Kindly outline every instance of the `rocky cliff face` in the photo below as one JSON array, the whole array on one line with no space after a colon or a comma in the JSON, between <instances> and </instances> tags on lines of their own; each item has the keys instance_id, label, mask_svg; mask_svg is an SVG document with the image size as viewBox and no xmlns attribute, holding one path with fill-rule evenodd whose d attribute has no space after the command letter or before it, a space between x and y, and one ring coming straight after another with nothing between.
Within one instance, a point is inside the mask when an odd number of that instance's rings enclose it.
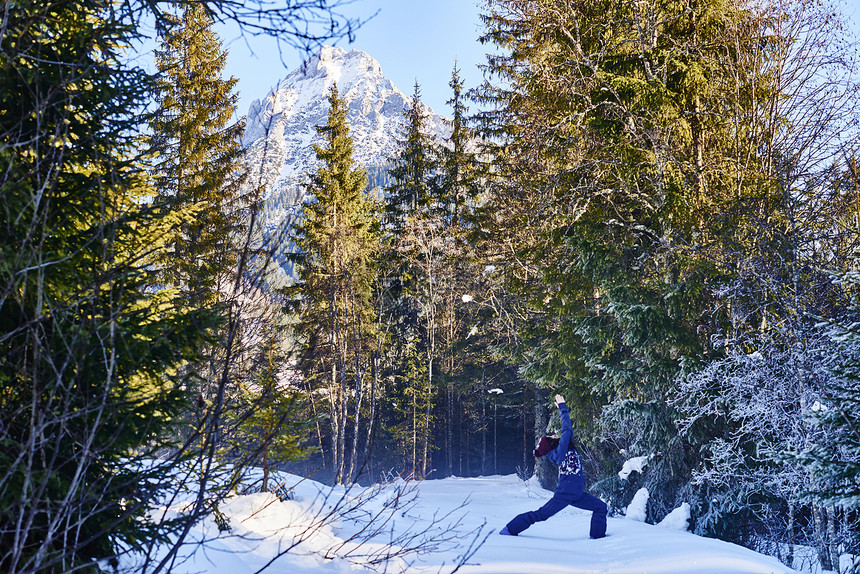
<instances>
[{"instance_id":1,"label":"rocky cliff face","mask_svg":"<svg viewBox=\"0 0 860 574\"><path fill-rule=\"evenodd\" d=\"M355 156L358 162L373 172L381 172L395 151L397 139L404 128L403 113L411 100L384 76L378 62L362 51L354 50L348 52L340 48L327 46L283 79L265 98L253 102L248 112L243 143L249 151L249 161L252 171L251 184L264 186L269 208L266 219L277 220L299 207L304 199L300 184L317 163L312 144L321 142L315 127L326 123L328 111L327 97L330 87L336 82L340 93L350 105L348 117L355 146ZM427 108L429 132L445 138L450 132L448 121Z\"/></svg>"}]
</instances>

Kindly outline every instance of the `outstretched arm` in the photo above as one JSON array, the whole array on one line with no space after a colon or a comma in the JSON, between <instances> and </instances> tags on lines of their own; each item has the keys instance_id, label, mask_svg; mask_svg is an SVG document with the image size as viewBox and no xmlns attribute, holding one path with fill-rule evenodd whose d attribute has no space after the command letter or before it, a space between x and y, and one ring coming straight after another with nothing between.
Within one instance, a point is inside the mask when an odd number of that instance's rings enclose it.
<instances>
[{"instance_id":1,"label":"outstretched arm","mask_svg":"<svg viewBox=\"0 0 860 574\"><path fill-rule=\"evenodd\" d=\"M564 397L559 394L555 394L555 401L557 408L558 406L562 427L562 431L557 449L558 456L563 457L566 453L573 435L571 419L569 413Z\"/></svg>"}]
</instances>

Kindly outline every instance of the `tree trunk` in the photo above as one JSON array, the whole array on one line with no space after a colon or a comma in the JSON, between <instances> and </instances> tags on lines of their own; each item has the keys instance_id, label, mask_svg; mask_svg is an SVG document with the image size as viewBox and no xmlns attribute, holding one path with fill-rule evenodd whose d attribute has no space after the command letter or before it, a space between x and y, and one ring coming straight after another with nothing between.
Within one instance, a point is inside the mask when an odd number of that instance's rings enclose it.
<instances>
[{"instance_id":1,"label":"tree trunk","mask_svg":"<svg viewBox=\"0 0 860 574\"><path fill-rule=\"evenodd\" d=\"M493 408L494 412L493 419L493 475L498 474L497 461L497 403L494 402Z\"/></svg>"},{"instance_id":2,"label":"tree trunk","mask_svg":"<svg viewBox=\"0 0 860 574\"><path fill-rule=\"evenodd\" d=\"M330 393L332 434L332 444L331 448L332 454L332 467L334 484L341 484L343 479L343 437L344 433L343 424L343 417L344 407L343 403L345 399L343 391L338 381L338 370L336 362L333 362L331 369L331 389Z\"/></svg>"},{"instance_id":3,"label":"tree trunk","mask_svg":"<svg viewBox=\"0 0 860 574\"><path fill-rule=\"evenodd\" d=\"M792 567L794 559L794 511L795 513L794 501L789 499L788 502L788 511L786 532L788 553L784 562L787 566Z\"/></svg>"},{"instance_id":4,"label":"tree trunk","mask_svg":"<svg viewBox=\"0 0 860 574\"><path fill-rule=\"evenodd\" d=\"M445 470L448 476L454 475L454 381L448 380L448 394L446 423L445 434ZM453 371L451 371L449 376L453 376Z\"/></svg>"},{"instance_id":5,"label":"tree trunk","mask_svg":"<svg viewBox=\"0 0 860 574\"><path fill-rule=\"evenodd\" d=\"M347 478L345 474L346 468L346 431L348 416L348 397L346 381L345 364L341 362L339 377L339 410L338 415L339 419L338 424L339 428L338 441L338 450L339 456L337 473L339 478L337 484L343 484Z\"/></svg>"},{"instance_id":6,"label":"tree trunk","mask_svg":"<svg viewBox=\"0 0 860 574\"><path fill-rule=\"evenodd\" d=\"M418 469L417 450L418 423L417 414L418 409L417 406L417 388L413 394L413 401L412 408L413 412L412 417L412 450L411 471L413 475L417 474Z\"/></svg>"},{"instance_id":7,"label":"tree trunk","mask_svg":"<svg viewBox=\"0 0 860 574\"><path fill-rule=\"evenodd\" d=\"M463 406L461 402L455 412L456 416L456 424L459 447L457 450L457 472L458 476L464 476L463 471L463 456L465 451L467 451L467 442L464 442L464 433L467 439L469 433L468 429L464 429L463 422Z\"/></svg>"},{"instance_id":8,"label":"tree trunk","mask_svg":"<svg viewBox=\"0 0 860 574\"><path fill-rule=\"evenodd\" d=\"M446 315L448 319L448 327L447 340L444 344L448 350L448 374L447 397L445 405L445 471L447 476L454 475L454 294L449 291L449 295L446 299L448 303L448 309ZM448 287L452 286L454 282L452 277L449 273L448 278Z\"/></svg>"},{"instance_id":9,"label":"tree trunk","mask_svg":"<svg viewBox=\"0 0 860 574\"><path fill-rule=\"evenodd\" d=\"M357 474L362 470L358 463L358 448L360 433L360 417L364 394L363 384L366 365L362 364L361 337L362 326L359 313L352 313L353 319L351 323L352 334L353 376L354 410L352 441L352 445L347 477L350 482L356 482L358 478Z\"/></svg>"},{"instance_id":10,"label":"tree trunk","mask_svg":"<svg viewBox=\"0 0 860 574\"><path fill-rule=\"evenodd\" d=\"M265 445L262 452L262 459L263 475L261 488L261 492L268 492L269 466L269 461L268 454L269 448Z\"/></svg>"},{"instance_id":11,"label":"tree trunk","mask_svg":"<svg viewBox=\"0 0 860 574\"><path fill-rule=\"evenodd\" d=\"M423 423L423 444L421 476L424 479L427 475L430 437L430 423L432 402L433 376L433 355L431 349L428 365L428 381L427 395L425 407L425 415Z\"/></svg>"},{"instance_id":12,"label":"tree trunk","mask_svg":"<svg viewBox=\"0 0 860 574\"><path fill-rule=\"evenodd\" d=\"M522 424L522 473L524 476L528 469L528 456L529 450L527 426L527 404L525 401L521 410Z\"/></svg>"},{"instance_id":13,"label":"tree trunk","mask_svg":"<svg viewBox=\"0 0 860 574\"><path fill-rule=\"evenodd\" d=\"M364 462L370 472L369 479L372 482L374 478L371 471L371 460L376 421L376 414L377 398L376 393L379 382L379 351L375 350L373 355L372 364L372 371L370 395L369 408L369 415L366 436L364 458Z\"/></svg>"},{"instance_id":14,"label":"tree trunk","mask_svg":"<svg viewBox=\"0 0 860 574\"><path fill-rule=\"evenodd\" d=\"M330 446L331 459L332 477L334 484L339 484L340 478L337 471L339 464L340 457L339 446L339 439L340 431L338 423L340 419L338 406L339 400L337 396L337 388L330 388L330 406L331 436L331 448Z\"/></svg>"},{"instance_id":15,"label":"tree trunk","mask_svg":"<svg viewBox=\"0 0 860 574\"><path fill-rule=\"evenodd\" d=\"M311 410L315 424L318 442L324 465L327 459L326 450L324 446L323 436L319 418L317 413L316 404L313 393L308 389L309 401L311 406Z\"/></svg>"},{"instance_id":16,"label":"tree trunk","mask_svg":"<svg viewBox=\"0 0 860 574\"><path fill-rule=\"evenodd\" d=\"M830 555L829 548L826 538L826 515L823 507L815 505L812 508L814 522L815 544L816 549L820 562L822 570L832 570L833 566Z\"/></svg>"},{"instance_id":17,"label":"tree trunk","mask_svg":"<svg viewBox=\"0 0 860 574\"><path fill-rule=\"evenodd\" d=\"M363 396L361 380L362 378L360 373L356 373L355 378L355 400L354 411L353 432L352 449L349 464L349 471L348 475L350 482L357 482L357 473L362 469L356 465L358 453L358 449L360 426L360 413L363 400Z\"/></svg>"},{"instance_id":18,"label":"tree trunk","mask_svg":"<svg viewBox=\"0 0 860 574\"><path fill-rule=\"evenodd\" d=\"M840 564L839 555L839 541L837 537L836 526L836 512L834 506L828 506L826 509L828 546L831 563L831 568L838 573Z\"/></svg>"},{"instance_id":19,"label":"tree trunk","mask_svg":"<svg viewBox=\"0 0 860 574\"><path fill-rule=\"evenodd\" d=\"M481 463L481 475L485 476L487 473L486 469L487 453L487 444L488 440L487 433L487 399L487 390L485 387L485 373L482 368L482 376L480 389L481 395L481 436L482 440Z\"/></svg>"}]
</instances>

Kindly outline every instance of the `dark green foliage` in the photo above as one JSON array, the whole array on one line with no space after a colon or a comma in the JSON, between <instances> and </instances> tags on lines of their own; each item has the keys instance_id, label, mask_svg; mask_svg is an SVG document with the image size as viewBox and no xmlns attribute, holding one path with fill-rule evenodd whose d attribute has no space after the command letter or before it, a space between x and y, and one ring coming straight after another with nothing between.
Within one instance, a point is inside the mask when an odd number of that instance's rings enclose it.
<instances>
[{"instance_id":1,"label":"dark green foliage","mask_svg":"<svg viewBox=\"0 0 860 574\"><path fill-rule=\"evenodd\" d=\"M166 563L151 562L154 544L168 550L181 541L185 528L214 508L219 495L206 488L212 474L198 473L201 491L191 509L179 518L156 521L149 511L187 486L176 473L198 455L195 429L183 429L191 375L187 366L201 360L200 350L223 332L223 322L211 304L213 277L236 259L228 246L232 227L220 227L236 208L212 211L213 191L232 179L238 129L223 123L233 109L219 106L209 83L188 78L185 104L199 96L209 107L180 119L175 106L150 124L177 131L157 134L157 150L183 153L158 156L159 167L181 185L168 189L164 179L152 185L153 167L142 132L162 85L135 64L130 54L143 43L143 22L150 22L167 37L178 38L177 19L165 12L167 3L94 0L26 0L6 3L0 39L0 351L0 569L4 572L93 572L111 568L124 551L148 556L147 572L164 570ZM332 2L276 8L241 8L216 1L195 3L187 12L219 18L248 18L244 29L286 32L285 40L302 45L321 39L305 27L299 39L294 20L321 12L330 16L331 34L348 33L354 24L331 12ZM166 287L164 270L180 263L169 259L170 247L187 246L190 238L211 256L205 261L184 259L186 275L172 278L187 291ZM224 60L202 28L196 38L215 59L213 73ZM174 200L188 191L194 205L155 200L160 190ZM221 136L234 142L225 154L208 155ZM180 162L193 160L208 171L184 170ZM221 420L215 411L207 427L217 433ZM186 139L172 149L168 143L180 131ZM194 263L205 272L197 277L189 271ZM187 443L176 439L185 430ZM219 236L206 235L215 227Z\"/></svg>"},{"instance_id":2,"label":"dark green foliage","mask_svg":"<svg viewBox=\"0 0 860 574\"><path fill-rule=\"evenodd\" d=\"M421 100L420 87L416 81L410 106L404 110L405 128L397 155L391 159L389 175L393 183L386 188L387 196L386 206L387 224L397 232L403 227L410 216L423 210L436 200L438 171L437 144L426 132L427 113Z\"/></svg>"},{"instance_id":3,"label":"dark green foliage","mask_svg":"<svg viewBox=\"0 0 860 574\"><path fill-rule=\"evenodd\" d=\"M803 108L816 91L811 77L840 78L825 87L848 97L856 92L847 78L851 64L827 48L821 23L831 16L800 1L784 14L725 2L597 2L497 0L486 3L484 41L499 50L487 58L488 82L474 93L486 109L476 117L492 157L491 189L481 207L482 250L505 260L504 287L519 298L517 336L509 352L524 375L542 387L563 392L599 457L620 463L619 448L628 456L656 455L642 479L650 490L649 519L656 520L686 499L700 515L699 532L724 536L734 529L737 541L776 540L793 545L792 520L806 512L786 487L765 477L783 473L799 483L797 469L757 449L785 450L789 437L801 442L811 436L801 423L805 393L818 380L801 365L812 357L808 314L830 316L843 296L823 281L820 269L849 243L843 197L833 199L822 153L829 136L850 124L839 103ZM772 391L771 412L786 414L775 431L743 425L749 392L683 395L686 378L711 366L754 351L743 342L756 339L786 370L779 375L789 391L769 382L761 387ZM724 443L737 445L731 459L748 461L732 483L720 483L716 454ZM607 465L601 486L619 508L633 495L610 476L619 469ZM699 407L702 426L678 428ZM799 35L808 40L794 61L789 50ZM811 127L806 115L834 122L825 128Z\"/></svg>"},{"instance_id":4,"label":"dark green foliage","mask_svg":"<svg viewBox=\"0 0 860 574\"><path fill-rule=\"evenodd\" d=\"M466 104L466 96L459 68L455 62L449 86L452 91L452 96L447 102L452 111L451 132L446 145L441 147L442 178L439 184L439 208L445 213L450 225L464 226L472 222L475 202L479 199L481 188L481 181L478 162L474 152L477 147L474 133L467 125L469 107Z\"/></svg>"},{"instance_id":5,"label":"dark green foliage","mask_svg":"<svg viewBox=\"0 0 860 574\"><path fill-rule=\"evenodd\" d=\"M701 209L701 180L690 135L696 89L678 73L677 57L708 59L688 35L693 28L672 26L707 11L702 3L679 19L680 4L615 2L536 4L513 1L491 3L484 40L495 44L503 54L489 59L487 70L499 76L501 87L486 84L477 95L495 108L479 117L484 135L500 143L493 152L498 178L486 204L481 226L490 230L491 241L510 242L519 268L507 274L507 287L522 297L530 312L520 332L525 342L517 351L526 376L568 396L573 416L586 422L585 435L598 430L589 424L597 404L616 401L661 402L680 370L683 357L698 356L703 350L700 320L712 305L706 287L713 277L705 261L685 251L704 224L690 216L690 208ZM648 454L665 447L665 436L653 443L638 440L630 455ZM664 420L648 422L672 433L672 409L644 409ZM673 491L653 494L674 500ZM674 488L664 480L659 488ZM655 19L672 24L655 26Z\"/></svg>"},{"instance_id":6,"label":"dark green foliage","mask_svg":"<svg viewBox=\"0 0 860 574\"><path fill-rule=\"evenodd\" d=\"M297 389L289 386L286 371L288 357L278 332L287 326L270 327L270 331L262 337L253 362L250 366L250 380L241 383L235 400L241 402L230 412L237 412L241 418L237 422L237 431L229 440L232 451L251 452L242 458L263 470L261 491L276 491L278 486L269 484L271 470L278 468L278 464L303 458L313 450L304 446L306 436L312 423L304 413L301 405L308 399Z\"/></svg>"},{"instance_id":7,"label":"dark green foliage","mask_svg":"<svg viewBox=\"0 0 860 574\"><path fill-rule=\"evenodd\" d=\"M152 86L143 71L123 68L121 51L136 37L133 31L107 15L109 2L17 2L7 13L0 57L0 102L0 156L2 175L0 202L0 326L0 460L0 570L48 572L95 568L93 561L111 558L124 546L136 551L182 526L171 520L156 524L146 518L145 509L159 498L176 459L153 465L142 463L173 443L168 439L177 415L187 404L176 366L196 356L196 351L217 325L217 315L184 306L176 291L158 289L150 264L175 222L170 211L143 203L151 194L135 151L136 126Z\"/></svg>"},{"instance_id":8,"label":"dark green foliage","mask_svg":"<svg viewBox=\"0 0 860 574\"><path fill-rule=\"evenodd\" d=\"M390 330L389 341L395 345L386 360L386 376L394 380L394 418L398 421L390 430L405 471L423 477L429 468L431 452L434 447L431 435L434 424L434 408L440 395L436 376L438 371L436 342L438 294L427 278L438 271L443 230L433 218L437 204L439 170L437 142L426 131L427 114L420 98L420 87L416 81L410 105L404 110L402 134L397 151L390 161L389 175L391 183L386 189L385 207L386 253L382 270L384 274L383 311Z\"/></svg>"},{"instance_id":9,"label":"dark green foliage","mask_svg":"<svg viewBox=\"0 0 860 574\"><path fill-rule=\"evenodd\" d=\"M243 122L233 122L238 95L234 91L237 80L222 78L227 55L214 31L212 19L204 4L172 5L178 14L167 13L154 59L158 69L155 97L159 105L149 122L152 135L149 141L153 164L154 205L177 214L176 233L160 252L159 269L161 283L179 288L188 305L197 308L208 308L230 315L230 322L218 334L218 341L202 350L200 361L185 365L185 371L194 375L188 391L197 397L196 410L185 413L188 422L187 431L194 429L201 434L201 449L214 454L214 443L210 439L218 433L214 421L219 418L226 381L236 377L226 377L228 356L236 354L235 346L224 352L237 328L236 280L250 212L247 200L240 195L240 186L244 177L241 165L243 154L240 144Z\"/></svg>"},{"instance_id":10,"label":"dark green foliage","mask_svg":"<svg viewBox=\"0 0 860 574\"><path fill-rule=\"evenodd\" d=\"M799 462L807 468L816 481L805 493L807 498L827 505L853 510L860 508L860 333L858 329L858 303L855 296L852 308L842 316L834 320L827 333L834 340L835 352L829 364L832 376L822 390L821 403L807 413L808 420L818 431L816 440L806 448L795 447L792 452ZM858 278L852 273L839 278L845 287L856 293Z\"/></svg>"}]
</instances>

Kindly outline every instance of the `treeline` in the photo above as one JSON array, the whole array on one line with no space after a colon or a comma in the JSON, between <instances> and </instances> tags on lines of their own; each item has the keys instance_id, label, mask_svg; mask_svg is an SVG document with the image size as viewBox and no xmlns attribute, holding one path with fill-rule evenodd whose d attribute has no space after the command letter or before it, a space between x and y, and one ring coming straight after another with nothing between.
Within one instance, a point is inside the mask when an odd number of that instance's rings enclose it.
<instances>
[{"instance_id":1,"label":"treeline","mask_svg":"<svg viewBox=\"0 0 860 574\"><path fill-rule=\"evenodd\" d=\"M465 125L465 94L456 66L451 78L453 117L451 135L443 142L426 133L426 117L418 85L404 116L398 149L383 178L355 163L344 102L334 85L329 96L330 111L327 124L318 128L324 143L315 149L320 166L310 174L303 216L292 230L297 283L280 291L293 306L297 324L288 340L295 346L297 361L292 383L305 393L309 419L316 421L315 453L303 469L323 468L319 473L335 482L372 481L391 473L420 478L511 472L530 472L534 425L535 386L522 380L499 346L516 333L505 316L496 283L497 272L478 251L480 231L476 208L487 178L476 156L475 136Z\"/></svg>"}]
</instances>

